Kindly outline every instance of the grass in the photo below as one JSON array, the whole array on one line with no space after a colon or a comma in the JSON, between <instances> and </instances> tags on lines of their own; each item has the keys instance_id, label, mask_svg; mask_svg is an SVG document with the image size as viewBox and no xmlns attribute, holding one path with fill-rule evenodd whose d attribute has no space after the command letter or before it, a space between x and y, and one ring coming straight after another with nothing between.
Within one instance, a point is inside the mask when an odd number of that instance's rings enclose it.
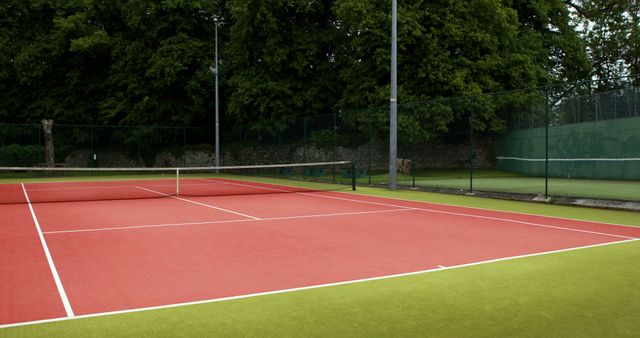
<instances>
[{"instance_id":1,"label":"grass","mask_svg":"<svg viewBox=\"0 0 640 338\"><path fill-rule=\"evenodd\" d=\"M206 304L17 327L0 330L0 337L42 337L59 336L70 337L197 336L289 337L314 336L558 336L611 337L637 336L640 326L637 316L640 311L640 289L636 286L640 277L640 265L633 263L640 260L640 241L631 242L434 272L411 276ZM406 191L390 191L374 188L361 188L355 193L406 199L521 212L640 226L640 218L637 212L614 211Z\"/></svg>"},{"instance_id":2,"label":"grass","mask_svg":"<svg viewBox=\"0 0 640 338\"><path fill-rule=\"evenodd\" d=\"M215 303L12 328L0 332L0 336L13 337L93 337L170 336L183 337L206 336L281 337L326 336L336 337L373 336L557 336L614 337L635 336L640 329L637 315L640 311L640 291L635 282L640 276L640 266L630 263L640 259L640 242L629 243L528 258L399 278Z\"/></svg>"},{"instance_id":3,"label":"grass","mask_svg":"<svg viewBox=\"0 0 640 338\"><path fill-rule=\"evenodd\" d=\"M640 201L640 181L629 181L594 179L579 179L559 178L551 177L548 182L549 196L620 200L627 201ZM519 194L543 195L545 191L545 181L543 177L530 177L512 173L489 170L478 170L473 173L473 190L478 191L514 193ZM442 189L452 189L469 191L471 187L469 170L418 170L415 175L415 186ZM381 183L388 182L388 174L373 171L371 178L371 183ZM398 184L409 186L414 185L414 179L412 175L398 175ZM362 184L368 183L369 177L357 181Z\"/></svg>"}]
</instances>

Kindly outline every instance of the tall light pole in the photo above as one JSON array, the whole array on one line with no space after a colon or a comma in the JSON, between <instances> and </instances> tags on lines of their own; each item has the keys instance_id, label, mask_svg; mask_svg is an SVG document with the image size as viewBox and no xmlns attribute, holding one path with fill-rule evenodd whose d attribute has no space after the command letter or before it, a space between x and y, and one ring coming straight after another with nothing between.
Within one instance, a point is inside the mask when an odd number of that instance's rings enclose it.
<instances>
[{"instance_id":1,"label":"tall light pole","mask_svg":"<svg viewBox=\"0 0 640 338\"><path fill-rule=\"evenodd\" d=\"M391 83L390 106L390 138L389 153L390 157L389 168L389 189L393 190L397 189L397 118L397 0L392 0L392 21L391 52Z\"/></svg>"},{"instance_id":2,"label":"tall light pole","mask_svg":"<svg viewBox=\"0 0 640 338\"><path fill-rule=\"evenodd\" d=\"M214 17L215 31L215 166L218 167L220 166L220 153L219 120L219 106L218 83L219 72L218 49L218 17L216 16ZM219 173L219 169L216 169L216 173Z\"/></svg>"}]
</instances>

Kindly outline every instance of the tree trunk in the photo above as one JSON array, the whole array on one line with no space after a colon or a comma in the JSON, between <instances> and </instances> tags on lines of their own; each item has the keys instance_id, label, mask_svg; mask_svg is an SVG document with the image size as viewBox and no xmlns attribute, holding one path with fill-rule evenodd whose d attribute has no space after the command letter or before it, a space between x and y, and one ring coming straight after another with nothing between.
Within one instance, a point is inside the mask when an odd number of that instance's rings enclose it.
<instances>
[{"instance_id":1,"label":"tree trunk","mask_svg":"<svg viewBox=\"0 0 640 338\"><path fill-rule=\"evenodd\" d=\"M43 126L44 133L45 147L45 153L44 151L45 159L45 167L54 167L55 160L54 153L54 146L52 130L53 124L53 119L43 119L41 122Z\"/></svg>"}]
</instances>

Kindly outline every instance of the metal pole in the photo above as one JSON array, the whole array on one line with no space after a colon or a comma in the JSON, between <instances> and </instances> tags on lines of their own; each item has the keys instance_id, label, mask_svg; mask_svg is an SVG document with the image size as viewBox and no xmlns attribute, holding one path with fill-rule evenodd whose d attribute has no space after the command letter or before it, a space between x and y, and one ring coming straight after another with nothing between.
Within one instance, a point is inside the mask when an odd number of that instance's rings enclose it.
<instances>
[{"instance_id":1,"label":"metal pole","mask_svg":"<svg viewBox=\"0 0 640 338\"><path fill-rule=\"evenodd\" d=\"M182 127L183 140L183 165L186 166L187 166L187 159L185 155L184 154L186 154L186 145L187 141L186 132L186 127Z\"/></svg>"},{"instance_id":2,"label":"metal pole","mask_svg":"<svg viewBox=\"0 0 640 338\"><path fill-rule=\"evenodd\" d=\"M308 162L307 155L307 116L303 117L303 163L307 163ZM304 179L306 175L306 167L303 167L302 176Z\"/></svg>"},{"instance_id":3,"label":"metal pole","mask_svg":"<svg viewBox=\"0 0 640 338\"><path fill-rule=\"evenodd\" d=\"M390 135L389 154L390 158L389 167L389 189L393 190L397 190L397 166L396 162L397 158L397 0L392 0L392 21L391 52L391 85L390 108Z\"/></svg>"},{"instance_id":4,"label":"metal pole","mask_svg":"<svg viewBox=\"0 0 640 338\"><path fill-rule=\"evenodd\" d=\"M333 161L336 162L337 160L337 128L336 115L335 110L332 114L332 127L333 131L332 135L333 151ZM336 165L334 164L332 169L333 173L333 182L336 182Z\"/></svg>"},{"instance_id":5,"label":"metal pole","mask_svg":"<svg viewBox=\"0 0 640 338\"><path fill-rule=\"evenodd\" d=\"M178 167L176 170L176 197L179 197L180 195L180 170Z\"/></svg>"},{"instance_id":6,"label":"metal pole","mask_svg":"<svg viewBox=\"0 0 640 338\"><path fill-rule=\"evenodd\" d=\"M372 183L372 147L373 143L372 132L372 125L373 123L371 110L367 110L368 122L369 126L368 127L368 184L371 185Z\"/></svg>"},{"instance_id":7,"label":"metal pole","mask_svg":"<svg viewBox=\"0 0 640 338\"><path fill-rule=\"evenodd\" d=\"M306 163L308 159L307 158L307 116L303 117L303 163Z\"/></svg>"},{"instance_id":8,"label":"metal pole","mask_svg":"<svg viewBox=\"0 0 640 338\"><path fill-rule=\"evenodd\" d=\"M351 165L351 180L352 190L355 191L356 189L356 171L355 162L352 162Z\"/></svg>"},{"instance_id":9,"label":"metal pole","mask_svg":"<svg viewBox=\"0 0 640 338\"><path fill-rule=\"evenodd\" d=\"M220 167L220 154L219 121L219 106L218 83L219 72L218 49L218 18L216 17L214 18L215 26L215 163L216 167ZM219 169L216 169L216 173L219 174Z\"/></svg>"},{"instance_id":10,"label":"metal pole","mask_svg":"<svg viewBox=\"0 0 640 338\"><path fill-rule=\"evenodd\" d=\"M416 170L415 170L417 162L416 161L416 138L417 134L416 129L417 129L416 110L415 105L412 109L412 134L411 132L412 138L412 145L411 166L412 184L412 188L415 189L416 187Z\"/></svg>"},{"instance_id":11,"label":"metal pole","mask_svg":"<svg viewBox=\"0 0 640 338\"><path fill-rule=\"evenodd\" d=\"M470 150L469 154L470 172L470 176L469 189L470 193L473 193L474 168L475 151L474 134L474 106L473 97L470 100L470 113L469 124Z\"/></svg>"},{"instance_id":12,"label":"metal pole","mask_svg":"<svg viewBox=\"0 0 640 338\"><path fill-rule=\"evenodd\" d=\"M549 93L548 88L545 88L545 199L549 198L548 189L549 167L549 107Z\"/></svg>"},{"instance_id":13,"label":"metal pole","mask_svg":"<svg viewBox=\"0 0 640 338\"><path fill-rule=\"evenodd\" d=\"M91 166L94 167L96 166L96 157L94 147L94 126L92 125L90 126L91 140Z\"/></svg>"}]
</instances>

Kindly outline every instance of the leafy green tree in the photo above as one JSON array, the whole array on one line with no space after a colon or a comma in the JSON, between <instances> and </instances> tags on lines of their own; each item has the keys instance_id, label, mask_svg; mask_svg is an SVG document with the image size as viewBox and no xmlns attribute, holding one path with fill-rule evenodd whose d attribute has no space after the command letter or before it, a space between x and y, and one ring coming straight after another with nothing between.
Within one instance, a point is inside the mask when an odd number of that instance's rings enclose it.
<instances>
[{"instance_id":1,"label":"leafy green tree","mask_svg":"<svg viewBox=\"0 0 640 338\"><path fill-rule=\"evenodd\" d=\"M300 116L322 114L340 110L386 105L389 91L390 4L388 0L357 1L353 0L222 0L214 1L161 0L68 0L6 0L0 7L0 120L15 122L35 122L50 117L58 122L108 124L211 125L213 109L213 17L217 15L223 23L219 32L222 57L220 72L224 130L239 126L275 135ZM401 102L468 95L542 85L554 81L567 81L586 76L589 70L583 46L568 18L569 12L562 0L469 0L420 0L399 2L399 95ZM437 105L419 113L433 123L424 136L446 133L452 123L465 124L465 110ZM477 130L495 131L502 128L509 111L487 103L473 105L478 117L475 121ZM630 52L624 55L630 67L637 63ZM628 35L637 38L637 29Z\"/></svg>"},{"instance_id":2,"label":"leafy green tree","mask_svg":"<svg viewBox=\"0 0 640 338\"><path fill-rule=\"evenodd\" d=\"M200 1L161 1L139 0L123 1L73 0L64 2L41 0L33 0L25 3L16 1L3 7L1 13L0 40L15 42L4 45L0 52L8 57L2 59L10 64L1 74L3 86L10 89L2 94L11 99L1 105L0 111L17 112L21 121L33 122L45 117L54 119L58 122L107 124L167 124L190 125L201 123L209 124L213 109L213 76L210 69L213 63L213 13L223 15L222 2Z\"/></svg>"},{"instance_id":3,"label":"leafy green tree","mask_svg":"<svg viewBox=\"0 0 640 338\"><path fill-rule=\"evenodd\" d=\"M209 122L213 106L213 76L211 69L213 62L213 15L218 13L218 3L207 1L164 1L137 0L106 4L104 10L113 15L111 22L117 24L91 37L88 45L91 49L100 47L102 36L108 37L111 44L111 63L106 81L107 95L100 103L101 120L128 124L165 124L190 125ZM102 13L96 12L96 17Z\"/></svg>"},{"instance_id":4,"label":"leafy green tree","mask_svg":"<svg viewBox=\"0 0 640 338\"><path fill-rule=\"evenodd\" d=\"M590 75L591 66L586 53L584 42L577 33L571 18L570 12L562 0L522 0L514 1L511 7L517 11L519 24L519 37L521 41L534 41L535 45L523 46L527 48L535 48L535 64L544 65L546 74L541 76L543 79L546 75L552 82L573 82L585 79ZM525 88L532 84L528 82L527 86L515 86L515 88Z\"/></svg>"},{"instance_id":5,"label":"leafy green tree","mask_svg":"<svg viewBox=\"0 0 640 338\"><path fill-rule=\"evenodd\" d=\"M597 84L597 90L604 90L613 89L624 86L625 79L620 79L621 77L640 74L640 51L638 47L640 43L640 3L636 0L565 0L566 5L573 11L575 20L579 33L586 44L589 58L593 66L592 77L599 80ZM640 83L640 79L636 78L636 84Z\"/></svg>"},{"instance_id":6,"label":"leafy green tree","mask_svg":"<svg viewBox=\"0 0 640 338\"><path fill-rule=\"evenodd\" d=\"M54 10L48 1L32 1L26 2L11 0L4 3L0 8L0 31L2 62L0 93L0 113L4 119L13 119L17 116L21 116L23 120L37 122L42 117L48 117L60 111L63 103L53 98L55 89L59 88L61 72L58 66L58 55L60 51L48 38L48 33L53 27Z\"/></svg>"},{"instance_id":7,"label":"leafy green tree","mask_svg":"<svg viewBox=\"0 0 640 338\"><path fill-rule=\"evenodd\" d=\"M333 107L341 92L341 85L337 78L335 59L335 48L340 39L335 26L335 20L332 10L332 1L325 0L303 1L293 1L277 0L270 1L248 0L231 0L229 4L231 16L234 22L230 30L231 34L229 43L225 48L225 62L229 77L229 89L228 115L238 123L244 125L250 124L259 132L274 134L283 129L298 116L327 113Z\"/></svg>"},{"instance_id":8,"label":"leafy green tree","mask_svg":"<svg viewBox=\"0 0 640 338\"><path fill-rule=\"evenodd\" d=\"M441 0L437 1L400 1L398 18L399 82L399 98L403 102L444 97L452 97L538 86L557 80L575 79L585 74L588 64L580 42L569 23L569 13L560 0L500 1L478 0L464 1ZM345 83L345 91L339 104L344 107L358 107L385 104L389 91L389 29L390 25L389 2L381 0L364 2L353 0L340 0L335 5L339 28L348 39L339 52L340 77ZM479 130L493 131L502 129L510 111L495 108L491 105L483 104L476 107L474 123ZM467 109L425 109L433 123L432 136L448 131L446 127L453 123L457 125L466 123Z\"/></svg>"}]
</instances>

